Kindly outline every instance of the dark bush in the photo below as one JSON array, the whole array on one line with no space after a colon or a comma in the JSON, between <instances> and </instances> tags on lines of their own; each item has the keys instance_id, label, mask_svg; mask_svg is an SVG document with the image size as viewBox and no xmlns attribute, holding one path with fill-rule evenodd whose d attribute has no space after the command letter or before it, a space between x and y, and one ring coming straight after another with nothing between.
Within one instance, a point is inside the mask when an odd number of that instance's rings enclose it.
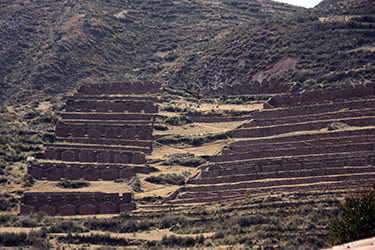
<instances>
[{"instance_id":1,"label":"dark bush","mask_svg":"<svg viewBox=\"0 0 375 250\"><path fill-rule=\"evenodd\" d=\"M0 217L0 225L10 225L14 223L17 219L17 216L12 214L1 214Z\"/></svg>"},{"instance_id":2,"label":"dark bush","mask_svg":"<svg viewBox=\"0 0 375 250\"><path fill-rule=\"evenodd\" d=\"M29 187L33 186L34 182L35 182L33 178L30 174L26 174L23 178L22 180L23 182L23 187Z\"/></svg>"},{"instance_id":3,"label":"dark bush","mask_svg":"<svg viewBox=\"0 0 375 250\"><path fill-rule=\"evenodd\" d=\"M169 117L165 120L165 124L166 123L173 126L180 126L191 123L192 122L188 117L184 116L172 116L174 117Z\"/></svg>"},{"instance_id":4,"label":"dark bush","mask_svg":"<svg viewBox=\"0 0 375 250\"><path fill-rule=\"evenodd\" d=\"M93 244L108 245L117 246L117 245L121 246L125 246L129 245L129 243L127 239L123 238L118 238L112 237L108 234L102 235L104 234L91 234L87 236L83 235L75 235L69 234L66 236L59 236L57 239L62 242L65 242L71 244L88 244L86 243Z\"/></svg>"},{"instance_id":5,"label":"dark bush","mask_svg":"<svg viewBox=\"0 0 375 250\"><path fill-rule=\"evenodd\" d=\"M329 239L330 243L335 244L342 244L348 242L366 238L375 236L375 185L372 189L364 190L360 194L356 195L352 195L346 198L344 204L340 206L340 212L338 218L334 219L328 226L329 230Z\"/></svg>"},{"instance_id":6,"label":"dark bush","mask_svg":"<svg viewBox=\"0 0 375 250\"><path fill-rule=\"evenodd\" d=\"M85 231L81 226L77 225L71 221L63 221L61 222L56 224L49 227L48 230L49 233L73 233L73 232L77 233L81 233Z\"/></svg>"},{"instance_id":7,"label":"dark bush","mask_svg":"<svg viewBox=\"0 0 375 250\"><path fill-rule=\"evenodd\" d=\"M156 130L163 131L169 130L168 129L168 127L166 125L162 124L154 124L153 128Z\"/></svg>"},{"instance_id":8,"label":"dark bush","mask_svg":"<svg viewBox=\"0 0 375 250\"><path fill-rule=\"evenodd\" d=\"M188 157L176 157L171 159L164 164L167 165L180 165L190 167L196 167L206 162L206 160L200 157L197 157L192 156Z\"/></svg>"},{"instance_id":9,"label":"dark bush","mask_svg":"<svg viewBox=\"0 0 375 250\"><path fill-rule=\"evenodd\" d=\"M180 237L172 235L170 236L163 236L162 241L161 239L161 244L168 247L180 246L181 247L192 247L195 245L196 241L197 240L191 237Z\"/></svg>"},{"instance_id":10,"label":"dark bush","mask_svg":"<svg viewBox=\"0 0 375 250\"><path fill-rule=\"evenodd\" d=\"M23 232L17 233L0 233L0 245L7 246L5 247L26 246L33 246L34 248L41 249L48 249L49 245L47 241L45 240L46 234L47 233L43 230L38 230L40 231L32 231L28 234Z\"/></svg>"},{"instance_id":11,"label":"dark bush","mask_svg":"<svg viewBox=\"0 0 375 250\"><path fill-rule=\"evenodd\" d=\"M180 174L178 175L174 173L172 174L161 174L157 176L150 176L144 179L146 181L157 184L161 184L180 185L184 185L185 183L185 181L186 175Z\"/></svg>"},{"instance_id":12,"label":"dark bush","mask_svg":"<svg viewBox=\"0 0 375 250\"><path fill-rule=\"evenodd\" d=\"M78 181L74 181L62 180L55 185L62 188L69 188L76 189L84 187L86 187L90 186L90 183L88 182Z\"/></svg>"}]
</instances>

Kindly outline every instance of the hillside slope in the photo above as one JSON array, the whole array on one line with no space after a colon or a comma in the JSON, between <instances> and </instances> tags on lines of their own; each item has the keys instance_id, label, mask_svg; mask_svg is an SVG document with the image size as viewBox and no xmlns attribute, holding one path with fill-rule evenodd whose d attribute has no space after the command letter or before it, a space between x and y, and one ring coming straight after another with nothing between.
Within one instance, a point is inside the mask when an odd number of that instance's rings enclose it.
<instances>
[{"instance_id":1,"label":"hillside slope","mask_svg":"<svg viewBox=\"0 0 375 250\"><path fill-rule=\"evenodd\" d=\"M324 1L314 9L301 12L290 17L276 17L245 25L232 32L220 41L212 41L202 53L191 54L159 74L158 79L165 82L192 90L201 89L209 90L213 93L240 94L272 93L315 88L339 84L352 84L373 82L375 78L375 64L373 59L375 50L375 16L374 5L369 1Z\"/></svg>"},{"instance_id":2,"label":"hillside slope","mask_svg":"<svg viewBox=\"0 0 375 250\"><path fill-rule=\"evenodd\" d=\"M172 0L162 1L157 0L145 1L132 0L124 1L117 0L105 1L81 1L73 0L57 1L47 0L39 1L9 0L0 2L0 13L2 17L0 23L0 101L9 100L26 99L42 93L52 94L61 93L71 90L81 82L89 82L144 79L150 80L157 73L188 52L203 46L206 42L220 38L229 29L261 19L297 12L300 8L266 0L236 1L232 0L206 1L176 1Z\"/></svg>"}]
</instances>

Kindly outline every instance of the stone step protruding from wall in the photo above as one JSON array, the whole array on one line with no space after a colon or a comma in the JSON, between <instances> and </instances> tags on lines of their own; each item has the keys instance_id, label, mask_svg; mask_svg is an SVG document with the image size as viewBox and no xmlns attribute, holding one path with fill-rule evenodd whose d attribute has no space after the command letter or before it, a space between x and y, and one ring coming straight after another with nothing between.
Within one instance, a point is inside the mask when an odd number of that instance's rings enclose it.
<instances>
[{"instance_id":1,"label":"stone step protruding from wall","mask_svg":"<svg viewBox=\"0 0 375 250\"><path fill-rule=\"evenodd\" d=\"M135 113L110 113L88 112L60 112L59 115L60 115L62 119L88 120L98 120L109 121L107 120L113 121L117 120L126 121L145 121L152 122L154 117L154 114Z\"/></svg>"},{"instance_id":2,"label":"stone step protruding from wall","mask_svg":"<svg viewBox=\"0 0 375 250\"><path fill-rule=\"evenodd\" d=\"M269 99L266 104L264 108L272 108L285 107L300 106L319 103L326 103L343 100L351 100L361 98L374 98L375 94L375 83L370 84L350 86L346 87L327 89L321 89L309 91L294 93L288 93L274 96Z\"/></svg>"},{"instance_id":3,"label":"stone step protruding from wall","mask_svg":"<svg viewBox=\"0 0 375 250\"><path fill-rule=\"evenodd\" d=\"M79 95L89 95L87 96L94 95L136 95L153 94L160 93L161 83L155 82L114 82L112 83L86 84L79 87L76 94Z\"/></svg>"},{"instance_id":4,"label":"stone step protruding from wall","mask_svg":"<svg viewBox=\"0 0 375 250\"><path fill-rule=\"evenodd\" d=\"M130 140L116 139L96 138L58 138L56 139L57 143L67 143L82 144L107 145L111 145L115 146L117 145L122 146L137 147L144 148L148 148L151 153L152 145L152 141L150 140Z\"/></svg>"},{"instance_id":5,"label":"stone step protruding from wall","mask_svg":"<svg viewBox=\"0 0 375 250\"><path fill-rule=\"evenodd\" d=\"M367 143L363 142L354 143L333 145L323 145L319 146L309 145L305 145L298 147L286 148L268 149L258 150L251 152L247 151L243 152L238 152L227 154L217 155L210 157L210 162L227 162L244 160L249 159L265 158L293 156L306 155L322 154L333 153L350 152L371 151L375 149L375 142L371 142Z\"/></svg>"},{"instance_id":6,"label":"stone step protruding from wall","mask_svg":"<svg viewBox=\"0 0 375 250\"><path fill-rule=\"evenodd\" d=\"M104 214L114 214L122 212L134 210L135 208L134 197L133 193L124 193L120 195L117 193L84 192L47 192L43 193L34 192L24 193L21 199L20 215L27 215L39 212L44 212L50 216L61 215L59 216L81 215Z\"/></svg>"},{"instance_id":7,"label":"stone step protruding from wall","mask_svg":"<svg viewBox=\"0 0 375 250\"><path fill-rule=\"evenodd\" d=\"M145 148L133 148L117 146L89 145L79 144L46 144L45 147L44 159L53 160L63 161L68 162L87 162L110 163L139 164L143 164L146 162L145 155L142 151L143 149L146 151L149 149Z\"/></svg>"},{"instance_id":8,"label":"stone step protruding from wall","mask_svg":"<svg viewBox=\"0 0 375 250\"><path fill-rule=\"evenodd\" d=\"M364 140L363 142L369 141L369 142L373 141L372 137L375 137L375 128L358 128L354 130L334 131L321 131L320 133L302 134L293 135L260 139L249 139L233 142L225 146L218 154L224 154L231 151L240 152L247 150L250 152L264 147L269 148L288 148L288 145L292 145L298 143L306 145L332 145L336 144L342 140L347 141L358 143Z\"/></svg>"},{"instance_id":9,"label":"stone step protruding from wall","mask_svg":"<svg viewBox=\"0 0 375 250\"><path fill-rule=\"evenodd\" d=\"M81 179L90 181L107 180L111 180L124 179L132 177L136 175L136 170L134 166L115 164L78 164L62 162L32 162L28 167L28 173L36 179L41 180L57 181L62 179L69 180L79 180Z\"/></svg>"},{"instance_id":10,"label":"stone step protruding from wall","mask_svg":"<svg viewBox=\"0 0 375 250\"><path fill-rule=\"evenodd\" d=\"M346 111L340 111L308 115L281 117L274 118L258 119L253 119L249 122L242 125L241 128L248 128L262 126L272 126L284 124L304 123L307 122L321 121L339 119L343 119L357 117L375 117L375 109L361 109Z\"/></svg>"},{"instance_id":11,"label":"stone step protruding from wall","mask_svg":"<svg viewBox=\"0 0 375 250\"><path fill-rule=\"evenodd\" d=\"M349 126L362 127L373 126L375 123L375 117L353 117L355 118L335 119L320 121L321 120L308 122L287 124L282 124L273 126L269 126L249 128L240 128L229 132L230 137L235 138L248 138L263 137L272 136L289 133L300 131L312 131L327 128L333 123L338 123L345 124Z\"/></svg>"},{"instance_id":12,"label":"stone step protruding from wall","mask_svg":"<svg viewBox=\"0 0 375 250\"><path fill-rule=\"evenodd\" d=\"M80 123L76 122L72 122L63 120L59 120L56 124L55 133L58 138L79 138L102 139L109 139L132 140L152 140L152 124L150 123L141 125L141 124L136 125L134 124L126 124L118 122L98 121L94 123L90 122L81 121Z\"/></svg>"},{"instance_id":13,"label":"stone step protruding from wall","mask_svg":"<svg viewBox=\"0 0 375 250\"><path fill-rule=\"evenodd\" d=\"M359 175L354 178L343 177L338 175L330 179L310 179L313 181L304 181L303 179L298 182L289 182L286 180L282 185L282 183L266 185L262 187L258 187L250 188L246 187L242 188L230 187L226 187L226 190L219 190L214 186L208 186L212 188L201 191L196 190L192 191L187 188L184 190L179 190L173 193L168 199L166 203L171 204L203 203L210 202L219 202L227 200L242 199L243 197L257 193L268 192L293 192L307 190L309 191L314 190L338 190L342 189L344 190L361 188L362 187L371 185L375 180L374 176L363 175Z\"/></svg>"},{"instance_id":14,"label":"stone step protruding from wall","mask_svg":"<svg viewBox=\"0 0 375 250\"><path fill-rule=\"evenodd\" d=\"M369 99L342 100L332 103L316 103L304 106L285 107L274 109L264 109L253 113L255 119L272 119L284 117L301 116L307 116L320 114L327 113L332 113L345 110L350 111L350 110L371 109L375 108L375 99Z\"/></svg>"},{"instance_id":15,"label":"stone step protruding from wall","mask_svg":"<svg viewBox=\"0 0 375 250\"><path fill-rule=\"evenodd\" d=\"M103 112L126 113L153 113L153 114L158 112L158 106L154 102L148 101L120 100L116 101L102 100L80 100L70 99L66 101L65 108L65 112Z\"/></svg>"}]
</instances>

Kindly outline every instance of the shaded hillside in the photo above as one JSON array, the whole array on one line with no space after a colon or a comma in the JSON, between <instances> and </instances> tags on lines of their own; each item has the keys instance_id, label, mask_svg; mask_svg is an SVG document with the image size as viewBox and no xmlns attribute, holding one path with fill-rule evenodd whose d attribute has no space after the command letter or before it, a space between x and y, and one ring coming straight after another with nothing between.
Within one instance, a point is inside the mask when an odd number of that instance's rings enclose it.
<instances>
[{"instance_id":1,"label":"shaded hillside","mask_svg":"<svg viewBox=\"0 0 375 250\"><path fill-rule=\"evenodd\" d=\"M229 34L220 41L211 42L204 51L198 54L193 54L176 63L176 67L170 67L158 76L162 81L191 89L211 89L211 93L241 94L252 93L273 93L301 89L307 89L338 84L348 84L373 82L375 78L375 64L374 60L375 44L375 13L373 3L363 0L359 1L327 1L322 3L316 8L288 17L275 17L246 25Z\"/></svg>"},{"instance_id":2,"label":"shaded hillside","mask_svg":"<svg viewBox=\"0 0 375 250\"><path fill-rule=\"evenodd\" d=\"M67 92L82 82L88 82L143 79L149 80L166 66L171 64L184 53L203 46L206 42L220 38L228 29L251 22L256 19L264 19L273 16L297 12L299 8L266 0L238 1L230 0L208 1L160 1L156 0L148 1L129 0L125 1L116 0L106 1L79 1L75 0L57 1L48 0L38 1L15 0L17 1L1 1L0 6L1 19L0 24L0 100L6 100L15 96L22 99L43 93L51 94Z\"/></svg>"}]
</instances>

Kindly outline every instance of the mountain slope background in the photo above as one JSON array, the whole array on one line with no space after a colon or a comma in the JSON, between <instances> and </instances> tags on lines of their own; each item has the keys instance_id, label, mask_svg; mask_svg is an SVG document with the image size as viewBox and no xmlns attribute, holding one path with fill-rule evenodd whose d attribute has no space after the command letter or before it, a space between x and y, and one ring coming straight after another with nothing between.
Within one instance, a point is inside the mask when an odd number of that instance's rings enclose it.
<instances>
[{"instance_id":1,"label":"mountain slope background","mask_svg":"<svg viewBox=\"0 0 375 250\"><path fill-rule=\"evenodd\" d=\"M130 0L126 1L115 0L103 1L79 1L75 0L55 1L50 0L36 1L15 0L17 1L1 1L0 6L1 17L0 26L0 100L5 101L26 100L42 94L52 95L69 91L83 82L91 82L129 80L151 80L158 73L166 68L174 65L174 61L188 54L194 54L202 49L207 42L220 40L223 35L240 26L262 19L293 14L303 9L266 0L237 1L231 0L207 1L161 1L157 0L147 1Z\"/></svg>"},{"instance_id":2,"label":"mountain slope background","mask_svg":"<svg viewBox=\"0 0 375 250\"><path fill-rule=\"evenodd\" d=\"M209 90L213 93L224 94L235 94L246 93L250 94L292 91L338 85L361 84L375 81L375 63L373 59L375 51L375 8L371 1L324 1L314 9L299 12L292 16L276 16L245 25L226 35L222 40L212 42L198 54L192 54L182 59L172 67L167 68L158 75L158 79L164 82L173 84L189 90Z\"/></svg>"}]
</instances>

